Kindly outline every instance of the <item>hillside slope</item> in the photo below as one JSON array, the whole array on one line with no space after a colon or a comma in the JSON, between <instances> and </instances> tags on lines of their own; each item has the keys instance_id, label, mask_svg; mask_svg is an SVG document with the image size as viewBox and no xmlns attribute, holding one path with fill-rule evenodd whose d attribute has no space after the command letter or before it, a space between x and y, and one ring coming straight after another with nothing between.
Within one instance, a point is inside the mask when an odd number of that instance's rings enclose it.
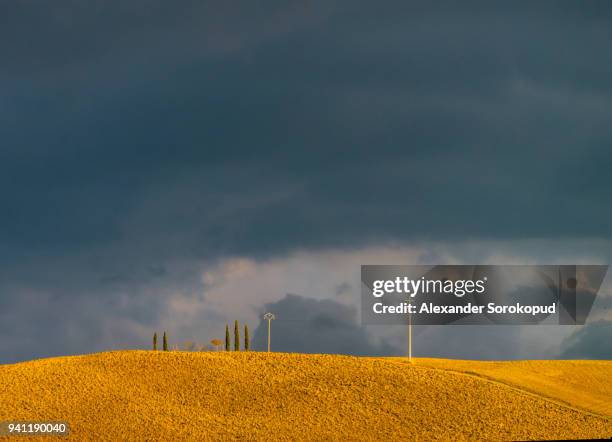
<instances>
[{"instance_id":1,"label":"hillside slope","mask_svg":"<svg viewBox=\"0 0 612 442\"><path fill-rule=\"evenodd\" d=\"M532 360L507 362L487 361L472 361L433 359L416 359L416 365L455 371L476 375L517 387L533 393L569 404L575 407L612 418L612 361L542 361Z\"/></svg>"},{"instance_id":2,"label":"hillside slope","mask_svg":"<svg viewBox=\"0 0 612 442\"><path fill-rule=\"evenodd\" d=\"M612 421L575 410L494 382L453 372L377 359L327 355L244 353L204 353L124 351L72 357L57 358L0 366L0 420L67 420L72 427L72 439L174 439L181 438L214 439L229 437L268 439L442 439L484 438L490 440L603 437L612 436Z\"/></svg>"}]
</instances>

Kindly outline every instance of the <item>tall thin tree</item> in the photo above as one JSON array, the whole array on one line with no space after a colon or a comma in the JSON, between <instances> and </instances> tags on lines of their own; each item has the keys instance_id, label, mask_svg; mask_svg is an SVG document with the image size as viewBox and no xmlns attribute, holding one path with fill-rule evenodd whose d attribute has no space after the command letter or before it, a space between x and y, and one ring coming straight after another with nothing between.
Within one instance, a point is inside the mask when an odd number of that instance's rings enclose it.
<instances>
[{"instance_id":1,"label":"tall thin tree","mask_svg":"<svg viewBox=\"0 0 612 442\"><path fill-rule=\"evenodd\" d=\"M157 349L157 333L155 332L153 336L153 350L156 351Z\"/></svg>"},{"instance_id":2,"label":"tall thin tree","mask_svg":"<svg viewBox=\"0 0 612 442\"><path fill-rule=\"evenodd\" d=\"M230 351L231 347L230 339L229 326L230 325L226 324L225 339L225 349L226 351Z\"/></svg>"},{"instance_id":3,"label":"tall thin tree","mask_svg":"<svg viewBox=\"0 0 612 442\"><path fill-rule=\"evenodd\" d=\"M236 351L240 351L240 343L239 328L239 324L237 320L235 320L234 337L234 350Z\"/></svg>"},{"instance_id":4,"label":"tall thin tree","mask_svg":"<svg viewBox=\"0 0 612 442\"><path fill-rule=\"evenodd\" d=\"M244 329L244 350L249 352L250 348L249 330L248 328L248 324L245 324Z\"/></svg>"},{"instance_id":5,"label":"tall thin tree","mask_svg":"<svg viewBox=\"0 0 612 442\"><path fill-rule=\"evenodd\" d=\"M163 339L163 351L168 351L168 344L166 332L164 330Z\"/></svg>"}]
</instances>

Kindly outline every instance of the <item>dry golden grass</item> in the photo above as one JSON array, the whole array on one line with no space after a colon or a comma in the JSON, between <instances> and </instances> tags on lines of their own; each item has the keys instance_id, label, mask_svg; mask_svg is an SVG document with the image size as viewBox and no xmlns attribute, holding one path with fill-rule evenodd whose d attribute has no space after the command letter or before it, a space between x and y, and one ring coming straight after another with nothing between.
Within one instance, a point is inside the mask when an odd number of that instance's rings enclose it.
<instances>
[{"instance_id":1,"label":"dry golden grass","mask_svg":"<svg viewBox=\"0 0 612 442\"><path fill-rule=\"evenodd\" d=\"M462 372L484 377L526 390L573 406L585 410L612 418L612 361L536 361L532 360L507 362L479 361L470 361L435 359L417 359L416 364L422 366Z\"/></svg>"},{"instance_id":2,"label":"dry golden grass","mask_svg":"<svg viewBox=\"0 0 612 442\"><path fill-rule=\"evenodd\" d=\"M302 440L429 439L477 439L497 440L612 437L612 422L608 419L577 410L496 382L477 377L417 364L411 366L394 358L382 359L327 355L244 353L209 353L122 351L82 356L57 358L0 366L0 420L65 420L69 422L74 440L132 440L225 439L229 438ZM551 364L550 370L573 370L579 377L580 365ZM545 370L547 363L541 362L538 369Z\"/></svg>"}]
</instances>

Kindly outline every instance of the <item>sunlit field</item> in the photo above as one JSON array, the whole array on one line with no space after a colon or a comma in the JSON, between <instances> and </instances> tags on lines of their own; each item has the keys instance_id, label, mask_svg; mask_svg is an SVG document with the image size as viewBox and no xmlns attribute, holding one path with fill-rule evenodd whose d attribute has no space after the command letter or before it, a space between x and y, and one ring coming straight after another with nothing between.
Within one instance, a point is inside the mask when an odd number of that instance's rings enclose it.
<instances>
[{"instance_id":1,"label":"sunlit field","mask_svg":"<svg viewBox=\"0 0 612 442\"><path fill-rule=\"evenodd\" d=\"M118 440L135 439L217 439L222 438L308 440L421 439L471 439L506 440L612 437L612 422L609 405L612 363L583 361L519 362L492 363L421 359L412 364L401 358L372 358L341 356L242 352L178 352L122 351L81 356L56 358L0 366L0 420L62 420L70 423L72 439Z\"/></svg>"},{"instance_id":2,"label":"sunlit field","mask_svg":"<svg viewBox=\"0 0 612 442\"><path fill-rule=\"evenodd\" d=\"M464 372L504 383L581 409L612 418L612 361L539 361L535 360L506 362L470 361L435 359L419 359L417 363L421 366Z\"/></svg>"}]
</instances>

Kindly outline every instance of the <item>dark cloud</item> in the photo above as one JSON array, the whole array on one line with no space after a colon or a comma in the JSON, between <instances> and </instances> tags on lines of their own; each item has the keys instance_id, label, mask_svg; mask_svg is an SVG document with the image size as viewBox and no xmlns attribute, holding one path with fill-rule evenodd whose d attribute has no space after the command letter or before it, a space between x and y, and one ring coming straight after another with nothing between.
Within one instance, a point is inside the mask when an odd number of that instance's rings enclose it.
<instances>
[{"instance_id":1,"label":"dark cloud","mask_svg":"<svg viewBox=\"0 0 612 442\"><path fill-rule=\"evenodd\" d=\"M600 320L581 327L579 330L565 340L562 347L561 357L569 359L604 359L608 360L612 359L612 325L612 321Z\"/></svg>"},{"instance_id":2,"label":"dark cloud","mask_svg":"<svg viewBox=\"0 0 612 442\"><path fill-rule=\"evenodd\" d=\"M374 356L379 355L396 355L399 350L384 342L375 344L365 329L356 323L357 313L355 309L332 300L319 300L292 294L288 294L278 302L267 304L263 310L274 313L276 319L271 322L271 345L276 352L331 353ZM267 322L262 320L256 328L253 339L254 348L258 350L265 350L267 346Z\"/></svg>"},{"instance_id":3,"label":"dark cloud","mask_svg":"<svg viewBox=\"0 0 612 442\"><path fill-rule=\"evenodd\" d=\"M71 306L74 318L89 309L128 319L143 314L120 306L140 293L155 293L144 317L157 317L167 293L196 291L201 264L236 255L266 258L301 249L349 248L421 240L567 238L611 238L609 218L612 94L612 10L608 2L515 4L424 5L390 2L375 8L368 2L284 2L266 6L242 1L228 5L190 1L175 3L129 0L122 3L30 0L2 3L0 11L0 300L8 311L25 308L17 293L46 293L59 299L50 306ZM54 322L30 321L33 335L48 336ZM145 328L153 319L137 319L136 324Z\"/></svg>"},{"instance_id":4,"label":"dark cloud","mask_svg":"<svg viewBox=\"0 0 612 442\"><path fill-rule=\"evenodd\" d=\"M0 51L5 58L1 72L7 75L37 76L49 74L60 75L79 69L84 65L93 64L104 69L104 73L121 72L124 64L169 61L226 53L233 53L280 35L316 20L327 8L316 7L307 8L298 2L285 2L263 8L244 1L223 5L216 2L186 0L171 5L162 1L131 0L118 5L99 0L94 0L87 5L71 0L65 0L50 4L39 1L26 0L3 5L0 20ZM115 64L117 66L105 66L100 63Z\"/></svg>"},{"instance_id":5,"label":"dark cloud","mask_svg":"<svg viewBox=\"0 0 612 442\"><path fill-rule=\"evenodd\" d=\"M2 52L19 51L4 65L46 77L44 81L5 75L3 101L9 123L2 129L1 177L3 205L2 242L18 248L79 248L132 239L124 227L136 218L152 241L166 241L178 230L206 254L233 253L266 254L299 247L324 247L425 236L453 238L463 233L479 237L610 236L605 200L611 185L606 172L610 157L612 97L609 8L596 2L590 6L596 13L552 4L525 9L484 7L469 14L456 8L391 7L373 11L360 4L302 10L289 4L283 8L219 7L191 2L172 7L129 2L119 7L101 3L90 9L70 2L44 6L20 1L19 6L5 5ZM196 54L213 39L209 32L240 32L245 46L218 56ZM50 63L68 58L82 69L45 71L30 65L44 56ZM262 39L253 37L271 21L283 29ZM569 208L552 223L550 216L561 206ZM118 77L111 74L116 66L126 66ZM186 51L184 57L165 59L177 52ZM152 55L139 58L141 49ZM158 198L158 204L142 205Z\"/></svg>"}]
</instances>

